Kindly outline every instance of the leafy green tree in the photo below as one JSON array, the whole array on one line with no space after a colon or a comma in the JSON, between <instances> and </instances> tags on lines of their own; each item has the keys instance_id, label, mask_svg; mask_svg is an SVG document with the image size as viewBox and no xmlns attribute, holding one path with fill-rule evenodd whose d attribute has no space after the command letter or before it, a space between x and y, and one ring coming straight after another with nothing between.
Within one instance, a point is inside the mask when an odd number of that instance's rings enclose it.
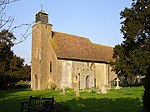
<instances>
[{"instance_id":1,"label":"leafy green tree","mask_svg":"<svg viewBox=\"0 0 150 112\"><path fill-rule=\"evenodd\" d=\"M7 30L2 30L0 33L0 86L2 86L8 84L13 84L20 80L30 80L30 66L26 65L24 65L24 59L22 59L22 58L15 55L11 49L12 46L13 48L13 41L16 39L14 35Z\"/></svg>"},{"instance_id":2,"label":"leafy green tree","mask_svg":"<svg viewBox=\"0 0 150 112\"><path fill-rule=\"evenodd\" d=\"M31 78L31 66L30 66L26 64L27 65L24 65L21 71L22 71L22 78L21 76L19 77L23 80L29 80L30 82Z\"/></svg>"},{"instance_id":3,"label":"leafy green tree","mask_svg":"<svg viewBox=\"0 0 150 112\"><path fill-rule=\"evenodd\" d=\"M12 45L13 47L13 42L11 42L15 39L14 35L7 30L2 30L0 33L0 81L1 85L8 80L9 80L9 77L7 75L7 71L11 70L10 69L11 59L12 61L13 55L13 51L11 49Z\"/></svg>"},{"instance_id":4,"label":"leafy green tree","mask_svg":"<svg viewBox=\"0 0 150 112\"><path fill-rule=\"evenodd\" d=\"M20 80L30 80L30 70L31 72L30 66L26 65L28 64L24 65L24 59L22 59L22 58L15 55L13 57L10 66L11 64L10 69L8 72L9 76L12 77L13 81L14 82L18 82Z\"/></svg>"},{"instance_id":5,"label":"leafy green tree","mask_svg":"<svg viewBox=\"0 0 150 112\"><path fill-rule=\"evenodd\" d=\"M123 35L124 40L120 45L116 45L114 49L114 52L113 57L115 61L113 63L112 61L113 69L118 75L122 75L126 77L131 76L135 76L139 75L146 76L145 85L145 91L144 95L143 100L144 107L146 112L150 112L150 103L146 100L150 99L150 83L149 85L150 79L150 71L149 73L150 67L150 1L148 0L132 0L133 2L131 8L126 8L122 11L120 15L123 20L122 24L121 31Z\"/></svg>"},{"instance_id":6,"label":"leafy green tree","mask_svg":"<svg viewBox=\"0 0 150 112\"><path fill-rule=\"evenodd\" d=\"M4 85L6 83L13 83L18 80L24 77L25 78L26 76L25 73L27 72L24 70L28 70L26 65L23 64L24 60L19 57L15 56L12 50L10 49L15 45L21 43L26 40L26 38L31 34L28 32L34 22L27 24L21 23L19 26L13 25L15 18L14 20L14 16L9 15L8 17L6 9L10 6L9 5L18 1L20 0L0 0L0 86ZM13 32L17 32L15 31L20 28L23 27L24 27L25 31L21 32L20 31L21 37L19 38L20 37L16 38L14 37ZM9 29L7 30L3 30L4 28ZM30 79L30 77L28 77L26 78ZM30 69L30 66L27 67ZM17 62L17 63L14 62L18 61ZM15 39L15 44L14 42ZM24 74L25 76L23 76ZM26 75L28 76L30 75Z\"/></svg>"},{"instance_id":7,"label":"leafy green tree","mask_svg":"<svg viewBox=\"0 0 150 112\"><path fill-rule=\"evenodd\" d=\"M124 41L123 41L121 45L116 45L114 49L114 53L113 57L115 60L115 62L113 62L113 68L116 73L120 75L145 75L149 66L150 58L150 51L149 53L150 45L150 39L149 35L150 31L149 32L150 12L150 5L149 7L150 2L147 0L134 0L131 8L125 8L124 11L121 12L121 18L125 20L122 23L121 31L123 34Z\"/></svg>"}]
</instances>

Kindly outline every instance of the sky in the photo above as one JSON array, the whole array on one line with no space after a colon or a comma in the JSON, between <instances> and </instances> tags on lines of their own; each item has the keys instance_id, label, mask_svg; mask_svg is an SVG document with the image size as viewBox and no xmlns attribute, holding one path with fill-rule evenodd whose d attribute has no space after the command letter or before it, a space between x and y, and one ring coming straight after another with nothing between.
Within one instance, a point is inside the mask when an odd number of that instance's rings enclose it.
<instances>
[{"instance_id":1,"label":"sky","mask_svg":"<svg viewBox=\"0 0 150 112\"><path fill-rule=\"evenodd\" d=\"M43 10L49 14L49 22L53 25L52 29L55 31L71 34L88 38L94 43L110 46L114 46L121 43L123 40L122 35L120 32L121 25L120 12L126 7L130 7L131 5L131 0L19 0L18 2L12 3L8 5L7 6L5 10L7 16L11 16L14 17L14 21L12 26L18 26L22 24L29 24L35 21L35 14L39 12L41 9L41 5ZM13 50L16 55L21 57L25 59L25 63L30 64L31 60L31 53L32 35L30 34L33 28L29 28L28 33L27 39L21 43L20 44L16 44L13 48ZM20 40L22 36L20 36L26 32L28 27L20 27L16 29L15 28L14 34L16 37L18 42Z\"/></svg>"}]
</instances>

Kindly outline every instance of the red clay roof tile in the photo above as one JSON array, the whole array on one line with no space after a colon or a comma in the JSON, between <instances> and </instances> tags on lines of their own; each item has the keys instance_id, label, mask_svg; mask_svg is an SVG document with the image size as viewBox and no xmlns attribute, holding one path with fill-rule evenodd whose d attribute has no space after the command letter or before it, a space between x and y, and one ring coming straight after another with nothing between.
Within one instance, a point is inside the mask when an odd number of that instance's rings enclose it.
<instances>
[{"instance_id":1,"label":"red clay roof tile","mask_svg":"<svg viewBox=\"0 0 150 112\"><path fill-rule=\"evenodd\" d=\"M52 45L55 51L58 58L74 60L90 61L99 62L105 62L109 63L112 59L113 49L113 47L106 46L98 44L95 44L93 43L87 38L77 36L63 33L57 32L53 32L52 41L53 44Z\"/></svg>"}]
</instances>

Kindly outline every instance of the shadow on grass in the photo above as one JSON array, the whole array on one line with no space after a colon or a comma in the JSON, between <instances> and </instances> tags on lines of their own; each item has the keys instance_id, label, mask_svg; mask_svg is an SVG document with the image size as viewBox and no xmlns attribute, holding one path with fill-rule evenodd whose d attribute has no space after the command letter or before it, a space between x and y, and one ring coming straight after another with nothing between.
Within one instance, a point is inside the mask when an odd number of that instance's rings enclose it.
<instances>
[{"instance_id":1,"label":"shadow on grass","mask_svg":"<svg viewBox=\"0 0 150 112\"><path fill-rule=\"evenodd\" d=\"M66 105L70 107L71 112L141 112L142 110L142 102L141 104L140 99L136 98L137 99L131 98L119 98L111 99L105 98L97 99L93 98L87 99L78 98L74 98L74 99L66 101L67 102L59 102ZM64 111L59 111L62 112L66 112Z\"/></svg>"},{"instance_id":2,"label":"shadow on grass","mask_svg":"<svg viewBox=\"0 0 150 112\"><path fill-rule=\"evenodd\" d=\"M91 98L87 99L77 98L73 98L75 99L64 101L66 102L60 102L60 106L62 104L70 108L70 111L67 111L66 109L60 108L62 109L56 112L141 112L141 105L140 99L128 98L117 98L113 99L103 98L99 99ZM14 98L10 99L6 99L5 101L0 102L0 112L20 112L20 102L24 101L28 101L29 98L17 98L13 99Z\"/></svg>"},{"instance_id":3,"label":"shadow on grass","mask_svg":"<svg viewBox=\"0 0 150 112\"><path fill-rule=\"evenodd\" d=\"M93 98L83 98L79 97L70 99L71 100L66 100L62 102L58 102L63 105L65 106L64 107L69 107L70 109L70 111L63 109L63 106L62 106L58 112L137 112L141 112L142 108L142 103L140 99L138 98L129 98L131 97L125 98L95 98L93 95ZM25 94L19 96L19 94L15 95L12 93L21 92L19 91L24 91L24 89L17 89L13 90L10 90L6 92L6 89L5 91L1 90L3 91L0 90L0 112L20 112L20 102L24 101L28 101L29 99L29 93ZM42 93L38 94L37 93L35 94L31 94L33 95L40 96L38 97L42 96L44 97ZM55 99L58 99L56 98L61 96L58 96L54 95ZM53 94L49 93L47 93L51 96ZM65 99L65 96L62 98ZM4 100L1 100L2 99Z\"/></svg>"},{"instance_id":4,"label":"shadow on grass","mask_svg":"<svg viewBox=\"0 0 150 112\"><path fill-rule=\"evenodd\" d=\"M17 88L13 88L9 89L0 89L0 99L3 98L3 99L6 98L13 93L24 91L30 91L30 90L26 88L22 88L16 89Z\"/></svg>"}]
</instances>

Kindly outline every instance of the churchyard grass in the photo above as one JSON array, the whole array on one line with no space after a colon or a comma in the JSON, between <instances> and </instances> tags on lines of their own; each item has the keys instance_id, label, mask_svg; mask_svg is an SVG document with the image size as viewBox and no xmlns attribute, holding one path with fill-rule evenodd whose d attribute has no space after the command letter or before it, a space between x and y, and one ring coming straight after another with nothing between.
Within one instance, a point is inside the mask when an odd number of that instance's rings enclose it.
<instances>
[{"instance_id":1,"label":"churchyard grass","mask_svg":"<svg viewBox=\"0 0 150 112\"><path fill-rule=\"evenodd\" d=\"M28 89L20 89L0 90L0 112L20 112L20 102L24 101L28 101L30 95L34 96L43 97L50 97L54 96L56 101L70 108L71 111L69 112L140 112L140 111L142 108L142 96L144 91L142 86L138 87L124 87L118 90L116 90L113 88L110 90L109 90L108 94L98 94L95 89L89 89L85 91L86 90L80 90L80 97L76 97L75 94L75 92L73 90L69 89L66 90L66 94L64 95L60 94L63 92L61 90L57 90L37 91L32 91ZM62 108L60 112L65 112Z\"/></svg>"}]
</instances>

